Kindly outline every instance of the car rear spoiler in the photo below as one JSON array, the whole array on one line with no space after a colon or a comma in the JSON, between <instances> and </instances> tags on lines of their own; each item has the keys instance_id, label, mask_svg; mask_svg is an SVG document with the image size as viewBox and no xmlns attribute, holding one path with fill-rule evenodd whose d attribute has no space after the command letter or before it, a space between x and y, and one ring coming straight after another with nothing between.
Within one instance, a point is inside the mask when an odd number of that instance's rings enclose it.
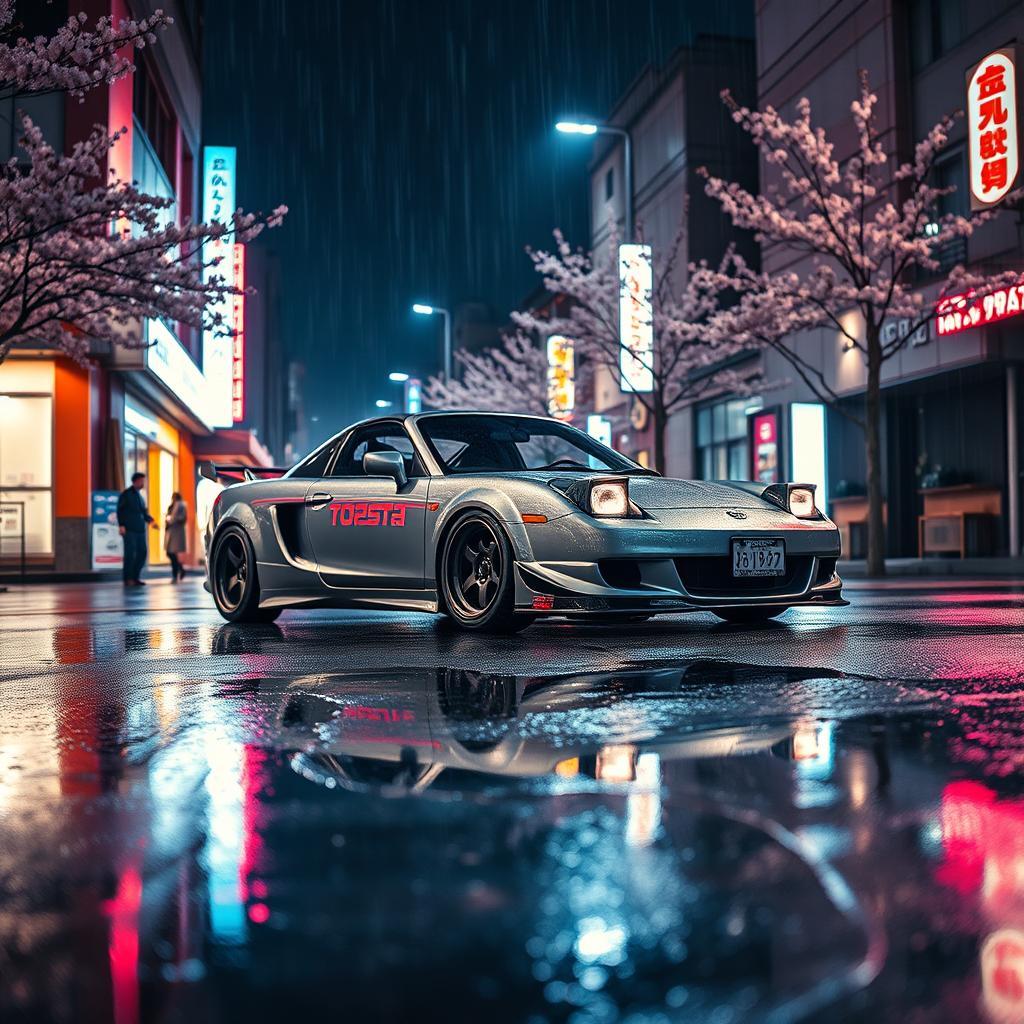
<instances>
[{"instance_id":1,"label":"car rear spoiler","mask_svg":"<svg viewBox=\"0 0 1024 1024\"><path fill-rule=\"evenodd\" d=\"M222 477L237 477L247 482L269 477L279 477L286 473L292 467L274 467L252 466L237 464L218 464L208 461L204 461L199 464L199 476L216 482Z\"/></svg>"}]
</instances>

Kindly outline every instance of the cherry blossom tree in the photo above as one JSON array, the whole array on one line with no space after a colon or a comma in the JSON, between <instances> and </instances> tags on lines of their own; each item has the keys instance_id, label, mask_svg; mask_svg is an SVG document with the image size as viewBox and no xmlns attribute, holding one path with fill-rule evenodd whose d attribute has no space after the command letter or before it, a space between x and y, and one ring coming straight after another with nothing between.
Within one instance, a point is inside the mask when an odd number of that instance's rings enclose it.
<instances>
[{"instance_id":1,"label":"cherry blossom tree","mask_svg":"<svg viewBox=\"0 0 1024 1024\"><path fill-rule=\"evenodd\" d=\"M155 31L171 24L171 19L158 9L150 18L140 20L101 18L89 29L86 14L71 15L52 37L40 36L31 40L17 35L14 0L0 0L0 94L63 91L80 97L90 89L104 83L111 83L133 71L130 49L156 43Z\"/></svg>"},{"instance_id":2,"label":"cherry blossom tree","mask_svg":"<svg viewBox=\"0 0 1024 1024\"><path fill-rule=\"evenodd\" d=\"M747 353L747 344L736 343L727 332L719 329L713 315L720 311L747 265L730 249L715 268L704 262L688 264L683 285L677 285L680 255L686 243L682 231L665 255L655 252L652 297L653 358L639 358L639 364L650 373L653 383L651 392L635 392L635 400L645 406L652 418L655 469L665 472L665 438L669 416L710 394L726 391L748 395L759 381L760 373L738 370L733 364ZM532 311L513 312L513 319L522 329L545 336L558 333L574 340L579 353L598 366L604 366L619 379L621 357L626 351L620 335L618 241L611 237L605 255L597 256L572 247L557 230L553 251L529 251L535 267L550 294L564 297L564 313L542 314Z\"/></svg>"},{"instance_id":3,"label":"cherry blossom tree","mask_svg":"<svg viewBox=\"0 0 1024 1024\"><path fill-rule=\"evenodd\" d=\"M524 335L511 335L502 339L501 347L490 348L478 353L462 350L456 351L455 358L462 368L461 380L456 377L449 381L437 376L430 378L424 393L424 401L432 407L456 410L476 410L548 415L547 357L545 352Z\"/></svg>"},{"instance_id":4,"label":"cherry blossom tree","mask_svg":"<svg viewBox=\"0 0 1024 1024\"><path fill-rule=\"evenodd\" d=\"M142 318L158 318L227 330L219 313L206 315L207 308L235 288L219 273L203 281L202 244L231 234L238 241L252 240L265 226L278 224L287 210L281 206L267 218L236 212L231 224L177 225L166 214L171 201L146 195L129 184L96 185L108 153L120 137L98 129L64 156L45 142L39 129L27 121L22 145L30 160L26 171L12 158L0 183L0 363L19 340L43 341L80 360L88 354L91 339L139 345L125 327Z\"/></svg>"},{"instance_id":5,"label":"cherry blossom tree","mask_svg":"<svg viewBox=\"0 0 1024 1024\"><path fill-rule=\"evenodd\" d=\"M49 344L76 359L85 360L94 339L136 347L144 343L139 332L126 329L143 318L160 318L229 333L220 313L207 312L235 290L226 273L209 272L217 263L202 246L215 239L252 240L264 227L278 225L287 209L281 206L266 217L235 211L229 224L175 224L170 215L171 200L146 195L131 183L107 178L108 154L126 132L108 133L101 125L64 155L53 148L29 118L22 117L21 152L5 164L0 177L0 364L19 341ZM144 21L102 19L90 30L83 15L71 18L51 39L0 41L0 89L10 93L63 91L79 96L90 88L115 80L131 72L130 49L155 41L154 30L170 23L160 11ZM12 0L0 0L0 32L11 31L14 14Z\"/></svg>"},{"instance_id":6,"label":"cherry blossom tree","mask_svg":"<svg viewBox=\"0 0 1024 1024\"><path fill-rule=\"evenodd\" d=\"M868 505L868 573L885 574L885 550L880 438L882 368L941 307L1018 282L1018 273L976 275L959 266L942 275L941 253L953 242L969 237L978 223L995 215L995 208L970 217L939 211L939 201L953 189L935 187L932 171L952 127L953 117L942 118L916 145L912 160L893 167L881 143L875 119L876 97L862 71L859 96L850 107L857 140L856 151L843 163L822 128L812 125L810 102L801 98L792 119L769 107L760 112L739 106L723 93L736 121L758 146L773 187L757 195L705 172L707 194L718 199L737 227L752 230L764 247L797 262L797 269L765 274L741 273L742 300L714 318L720 331L732 333L737 344L764 345L780 353L814 394L864 430ZM822 327L836 331L845 349L857 351L864 362L866 381L863 414L853 411L836 391L828 372L799 343L799 332ZM937 278L930 296L914 288L914 270ZM905 321L898 332L884 330L887 321Z\"/></svg>"}]
</instances>

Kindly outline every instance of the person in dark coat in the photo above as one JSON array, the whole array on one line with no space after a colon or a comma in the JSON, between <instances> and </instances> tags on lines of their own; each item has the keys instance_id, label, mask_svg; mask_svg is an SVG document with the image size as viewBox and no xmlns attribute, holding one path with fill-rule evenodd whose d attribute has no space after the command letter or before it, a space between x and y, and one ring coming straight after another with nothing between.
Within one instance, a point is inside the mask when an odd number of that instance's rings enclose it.
<instances>
[{"instance_id":1,"label":"person in dark coat","mask_svg":"<svg viewBox=\"0 0 1024 1024\"><path fill-rule=\"evenodd\" d=\"M186 528L188 517L188 511L180 492L174 492L169 506L165 515L165 538L164 547L171 564L172 574L172 582L176 583L185 577L185 570L180 561L178 556L187 550Z\"/></svg>"},{"instance_id":2,"label":"person in dark coat","mask_svg":"<svg viewBox=\"0 0 1024 1024\"><path fill-rule=\"evenodd\" d=\"M117 507L117 518L120 532L124 542L123 581L125 586L142 586L141 573L146 560L147 550L146 530L147 524L156 529L155 521L149 513L141 493L146 478L144 473L136 472L131 476L131 485L120 494Z\"/></svg>"}]
</instances>

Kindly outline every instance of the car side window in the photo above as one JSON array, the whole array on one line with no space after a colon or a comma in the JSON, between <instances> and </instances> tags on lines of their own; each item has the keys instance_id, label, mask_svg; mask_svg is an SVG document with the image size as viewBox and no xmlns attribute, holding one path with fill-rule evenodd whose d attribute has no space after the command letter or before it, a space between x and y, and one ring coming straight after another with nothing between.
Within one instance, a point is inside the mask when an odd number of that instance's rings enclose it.
<instances>
[{"instance_id":1,"label":"car side window","mask_svg":"<svg viewBox=\"0 0 1024 1024\"><path fill-rule=\"evenodd\" d=\"M298 465L292 475L299 478L320 478L324 475L337 445L333 441L323 445L320 449L314 452Z\"/></svg>"},{"instance_id":2,"label":"car side window","mask_svg":"<svg viewBox=\"0 0 1024 1024\"><path fill-rule=\"evenodd\" d=\"M407 477L412 478L425 475L410 439L404 431L394 424L385 424L361 429L347 441L330 473L330 477L355 477L364 476L362 460L366 452L397 452L402 455Z\"/></svg>"}]
</instances>

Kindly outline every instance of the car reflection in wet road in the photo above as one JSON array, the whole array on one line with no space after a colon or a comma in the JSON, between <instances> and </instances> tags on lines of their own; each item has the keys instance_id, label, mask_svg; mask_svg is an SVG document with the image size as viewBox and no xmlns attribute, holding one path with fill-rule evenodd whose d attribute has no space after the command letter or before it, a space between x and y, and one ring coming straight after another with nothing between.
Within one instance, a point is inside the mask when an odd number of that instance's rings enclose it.
<instances>
[{"instance_id":1,"label":"car reflection in wet road","mask_svg":"<svg viewBox=\"0 0 1024 1024\"><path fill-rule=\"evenodd\" d=\"M768 642L777 661L790 661L801 634L829 629L813 618L758 634L727 626L699 642L703 657L666 656L667 630L639 631L628 640L649 662L609 657L607 632L549 629L530 644L487 649L433 632L412 638L410 664L391 664L400 617L363 618L346 639L336 617L261 628L212 627L205 609L155 609L148 620L84 608L50 621L45 607L23 613L19 643L0 662L0 1018L4 1021L182 1021L326 1018L357 1021L517 1021L1020 1020L1024 994L1024 818L1020 678L1000 669L976 680L894 678L851 672L859 651L847 632L814 641L828 666L746 664L725 654ZM950 660L981 622L970 600L960 603L952 647L928 624L945 606L931 597L901 614L908 661ZM1020 663L1012 638L1019 596L977 605L992 616L980 633L1005 637L978 661Z\"/></svg>"}]
</instances>

